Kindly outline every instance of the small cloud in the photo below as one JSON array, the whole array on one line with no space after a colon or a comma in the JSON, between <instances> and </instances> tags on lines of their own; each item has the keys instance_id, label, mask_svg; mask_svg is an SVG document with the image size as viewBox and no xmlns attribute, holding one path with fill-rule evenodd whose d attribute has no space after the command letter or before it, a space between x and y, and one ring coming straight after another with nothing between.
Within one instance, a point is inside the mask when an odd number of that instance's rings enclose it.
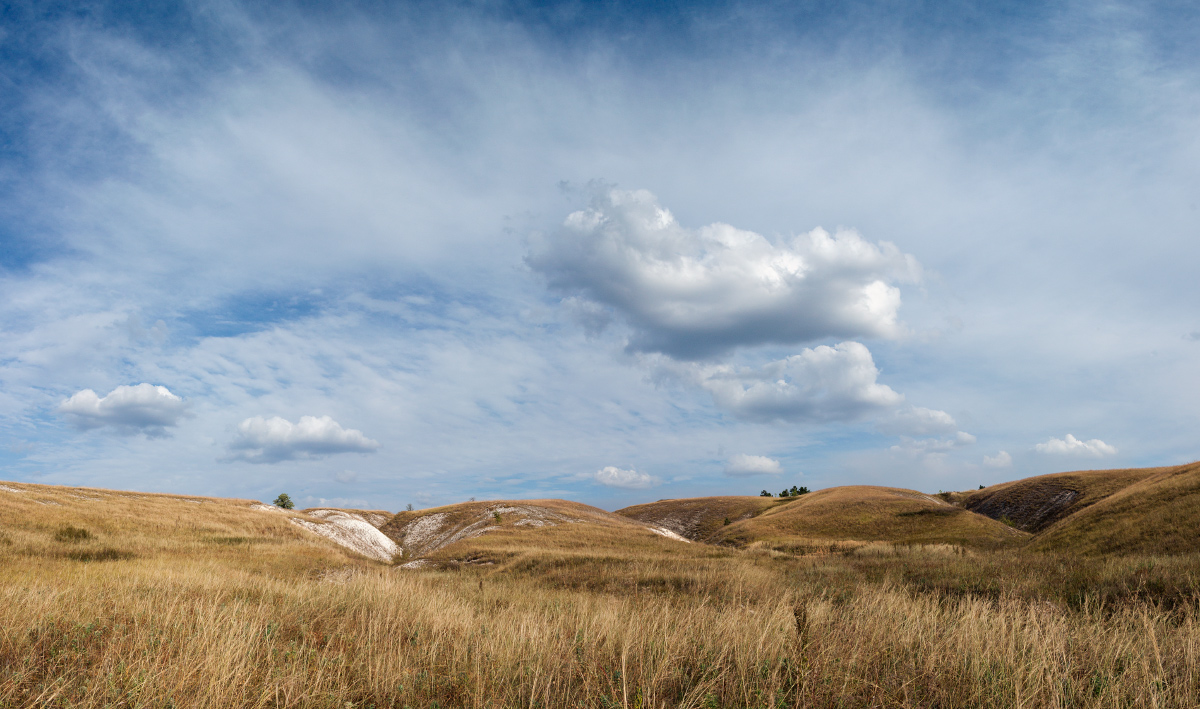
<instances>
[{"instance_id":1,"label":"small cloud","mask_svg":"<svg viewBox=\"0 0 1200 709\"><path fill-rule=\"evenodd\" d=\"M1045 442L1036 445L1035 449L1041 453L1073 455L1099 458L1104 456L1116 454L1119 450L1099 439L1084 441L1077 439L1068 433L1064 439L1052 438Z\"/></svg>"},{"instance_id":2,"label":"small cloud","mask_svg":"<svg viewBox=\"0 0 1200 709\"><path fill-rule=\"evenodd\" d=\"M335 481L345 484L357 482L359 478L358 474L354 471L344 470L334 474Z\"/></svg>"},{"instance_id":3,"label":"small cloud","mask_svg":"<svg viewBox=\"0 0 1200 709\"><path fill-rule=\"evenodd\" d=\"M723 473L728 476L741 477L760 475L779 475L783 472L779 461L765 456L741 454L737 454L728 459Z\"/></svg>"},{"instance_id":4,"label":"small cloud","mask_svg":"<svg viewBox=\"0 0 1200 709\"><path fill-rule=\"evenodd\" d=\"M640 473L633 469L625 470L610 465L596 472L592 477L594 481L607 486L628 489L644 489L659 484L657 478L645 473Z\"/></svg>"},{"instance_id":5,"label":"small cloud","mask_svg":"<svg viewBox=\"0 0 1200 709\"><path fill-rule=\"evenodd\" d=\"M906 436L902 438L902 442L891 447L892 452L902 452L912 454L938 454L945 453L951 450L974 444L977 440L975 436L966 432L958 431L951 437L937 438L915 439Z\"/></svg>"},{"instance_id":6,"label":"small cloud","mask_svg":"<svg viewBox=\"0 0 1200 709\"><path fill-rule=\"evenodd\" d=\"M1183 336L1185 337L1183 339L1195 342L1200 341L1200 331L1193 331Z\"/></svg>"},{"instance_id":7,"label":"small cloud","mask_svg":"<svg viewBox=\"0 0 1200 709\"><path fill-rule=\"evenodd\" d=\"M79 429L92 429L110 426L123 433L130 434L139 432L151 437L166 436L165 428L175 426L186 413L186 406L182 398L169 391L166 387L143 383L133 386L119 386L102 398L90 389L85 389L73 395L59 406L58 411L68 416Z\"/></svg>"},{"instance_id":8,"label":"small cloud","mask_svg":"<svg viewBox=\"0 0 1200 709\"><path fill-rule=\"evenodd\" d=\"M1008 468L1012 466L1012 458L1010 454L1003 450L998 452L995 456L985 456L983 460L983 464L988 467L997 468Z\"/></svg>"},{"instance_id":9,"label":"small cloud","mask_svg":"<svg viewBox=\"0 0 1200 709\"><path fill-rule=\"evenodd\" d=\"M361 431L343 428L329 416L316 417L304 415L296 424L279 417L265 418L257 416L246 419L239 424L237 438L229 447L231 453L227 460L240 460L253 463L273 463L300 458L313 459L332 454L353 452L370 453L379 448L379 443L366 437Z\"/></svg>"},{"instance_id":10,"label":"small cloud","mask_svg":"<svg viewBox=\"0 0 1200 709\"><path fill-rule=\"evenodd\" d=\"M877 425L881 432L889 435L922 436L934 436L957 432L957 424L954 418L944 411L912 406L907 406L880 420Z\"/></svg>"}]
</instances>

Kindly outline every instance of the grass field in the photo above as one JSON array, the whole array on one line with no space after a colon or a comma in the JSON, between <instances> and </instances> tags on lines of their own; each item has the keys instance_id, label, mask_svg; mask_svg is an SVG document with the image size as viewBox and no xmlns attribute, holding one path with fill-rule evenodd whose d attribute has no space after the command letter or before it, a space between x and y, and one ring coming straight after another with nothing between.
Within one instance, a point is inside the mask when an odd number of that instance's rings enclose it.
<instances>
[{"instance_id":1,"label":"grass field","mask_svg":"<svg viewBox=\"0 0 1200 709\"><path fill-rule=\"evenodd\" d=\"M135 494L5 483L0 503L0 706L259 707L997 707L1194 707L1200 694L1198 614L1200 555L1062 556L1016 549L972 549L956 544L831 543L795 554L758 544L740 548L677 541L564 504L552 509L580 520L538 527L483 508L461 513L461 525L490 514L496 530L435 550L436 568L412 570L371 562L246 501Z\"/></svg>"}]
</instances>

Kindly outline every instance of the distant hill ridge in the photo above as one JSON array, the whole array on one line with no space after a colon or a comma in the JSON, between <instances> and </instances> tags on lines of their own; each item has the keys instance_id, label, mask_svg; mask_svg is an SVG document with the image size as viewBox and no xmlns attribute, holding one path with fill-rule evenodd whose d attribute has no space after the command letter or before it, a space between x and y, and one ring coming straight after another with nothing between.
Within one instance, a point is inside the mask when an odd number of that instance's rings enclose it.
<instances>
[{"instance_id":1,"label":"distant hill ridge","mask_svg":"<svg viewBox=\"0 0 1200 709\"><path fill-rule=\"evenodd\" d=\"M897 488L858 486L832 487L795 498L719 497L667 500L625 508L616 512L646 523L664 526L696 541L735 546L763 545L779 549L798 548L823 542L886 542L896 544L949 544L978 548L1021 547L1036 551L1093 554L1175 554L1200 552L1200 462L1168 467L1063 472L1010 481L973 491L945 493L935 496Z\"/></svg>"},{"instance_id":2,"label":"distant hill ridge","mask_svg":"<svg viewBox=\"0 0 1200 709\"><path fill-rule=\"evenodd\" d=\"M722 497L669 500L617 510L618 514L670 528L693 540L736 546L760 544L776 548L796 548L830 542L881 542L911 544L951 544L969 547L997 548L1022 542L1028 535L994 519L974 513L933 496L913 490L873 486L842 486L784 499L757 497Z\"/></svg>"},{"instance_id":3,"label":"distant hill ridge","mask_svg":"<svg viewBox=\"0 0 1200 709\"><path fill-rule=\"evenodd\" d=\"M761 548L785 554L826 553L874 544L949 545L959 549L1024 549L1040 552L1091 554L1180 554L1200 552L1200 466L1200 462L1172 467L1064 472L1010 481L978 490L931 495L914 490L873 486L838 486L794 497L725 496L661 500L612 512L566 500L473 501L397 514L326 508L287 511L252 501L136 493L0 482L0 505L14 520L55 519L83 521L98 529L115 519L168 518L196 524L205 519L207 539L257 540L268 527L273 538L319 539L367 558L413 567L466 563L519 565L536 553L558 555L562 564L584 552L617 558L645 551L662 554L668 547L682 552L688 541L712 546L687 552L693 554L728 553L729 548Z\"/></svg>"}]
</instances>

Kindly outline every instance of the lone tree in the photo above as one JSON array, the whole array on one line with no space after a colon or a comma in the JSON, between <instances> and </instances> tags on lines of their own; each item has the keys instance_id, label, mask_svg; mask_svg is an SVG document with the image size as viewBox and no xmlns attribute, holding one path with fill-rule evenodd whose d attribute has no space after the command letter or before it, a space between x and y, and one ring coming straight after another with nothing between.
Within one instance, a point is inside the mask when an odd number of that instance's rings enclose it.
<instances>
[{"instance_id":1,"label":"lone tree","mask_svg":"<svg viewBox=\"0 0 1200 709\"><path fill-rule=\"evenodd\" d=\"M289 495L285 493L281 493L274 501L274 505L281 508L290 510L294 508L294 504Z\"/></svg>"}]
</instances>

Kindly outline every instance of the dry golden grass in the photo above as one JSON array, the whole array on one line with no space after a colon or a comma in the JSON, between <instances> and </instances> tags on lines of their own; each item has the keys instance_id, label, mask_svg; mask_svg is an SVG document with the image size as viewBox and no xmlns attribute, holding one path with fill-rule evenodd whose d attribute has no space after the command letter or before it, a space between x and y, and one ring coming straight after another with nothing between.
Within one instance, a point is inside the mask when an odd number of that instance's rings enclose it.
<instances>
[{"instance_id":1,"label":"dry golden grass","mask_svg":"<svg viewBox=\"0 0 1200 709\"><path fill-rule=\"evenodd\" d=\"M1200 558L1075 559L938 546L859 545L844 552L799 556L761 548L748 550L678 542L655 536L635 523L609 524L595 520L540 528L507 526L438 551L447 571L409 571L364 560L287 523L282 514L250 511L247 501L204 500L198 505L182 498L5 484L25 491L0 493L0 707L582 707L1194 707L1200 684L1196 615ZM113 558L70 556L71 549L111 549L123 553Z\"/></svg>"}]
</instances>

